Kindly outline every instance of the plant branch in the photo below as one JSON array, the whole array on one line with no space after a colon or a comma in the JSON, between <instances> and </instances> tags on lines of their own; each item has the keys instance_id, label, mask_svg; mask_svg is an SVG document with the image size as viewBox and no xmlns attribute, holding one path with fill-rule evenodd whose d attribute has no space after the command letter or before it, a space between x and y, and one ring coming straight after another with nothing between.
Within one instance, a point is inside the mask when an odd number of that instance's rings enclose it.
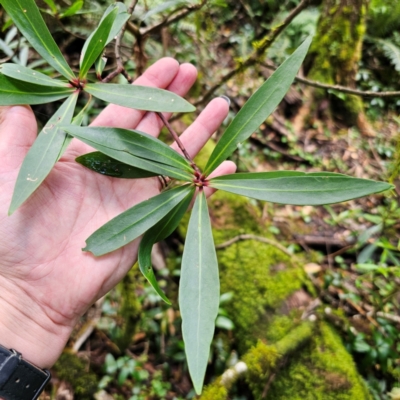
<instances>
[{"instance_id":1,"label":"plant branch","mask_svg":"<svg viewBox=\"0 0 400 400\"><path fill-rule=\"evenodd\" d=\"M200 4L194 4L187 6L183 8L178 8L174 10L165 18L159 23L155 25L149 27L141 31L140 32L142 36L146 36L155 32L157 32L164 27L171 24L176 22L184 18L191 13L200 9L206 4L207 0L201 0Z\"/></svg>"},{"instance_id":2,"label":"plant branch","mask_svg":"<svg viewBox=\"0 0 400 400\"><path fill-rule=\"evenodd\" d=\"M209 89L201 99L197 101L194 105L197 106L204 103L209 100L213 93L234 76L261 61L261 59L266 51L273 43L282 31L284 31L294 18L309 5L311 0L302 0L298 6L292 10L282 23L271 30L270 34L263 39L257 42L254 42L253 45L255 48L251 55L244 61L240 63L237 67L221 77L218 83Z\"/></svg>"},{"instance_id":3,"label":"plant branch","mask_svg":"<svg viewBox=\"0 0 400 400\"><path fill-rule=\"evenodd\" d=\"M263 237L250 234L241 234L221 244L215 246L216 249L222 249L228 247L233 244L239 241L244 240L254 240L262 242L271 245L275 247L287 255L292 258L295 256L290 252L283 246L279 243L273 240Z\"/></svg>"},{"instance_id":4,"label":"plant branch","mask_svg":"<svg viewBox=\"0 0 400 400\"><path fill-rule=\"evenodd\" d=\"M383 92L367 91L363 91L339 85L332 85L319 82L308 79L298 76L296 76L295 81L301 83L317 88L325 89L329 90L333 90L345 93L356 95L363 97L400 97L400 91L389 91ZM262 63L263 66L269 69L274 70L278 69L274 65L267 63Z\"/></svg>"},{"instance_id":5,"label":"plant branch","mask_svg":"<svg viewBox=\"0 0 400 400\"><path fill-rule=\"evenodd\" d=\"M129 76L123 64L121 53L121 49L122 41L125 31L127 27L128 21L127 21L122 28L118 35L116 39L115 48L115 54L117 65L117 69L104 78L102 81L104 83L110 82L113 78L122 73L129 83L133 83L133 78ZM139 0L133 0L128 9L128 14L132 15L138 1Z\"/></svg>"},{"instance_id":6,"label":"plant branch","mask_svg":"<svg viewBox=\"0 0 400 400\"><path fill-rule=\"evenodd\" d=\"M156 112L156 113L162 121L165 126L168 130L171 135L176 142L178 146L187 160L188 160L195 171L201 175L201 172L198 167L190 156L180 139L179 137L167 120L161 112Z\"/></svg>"}]
</instances>

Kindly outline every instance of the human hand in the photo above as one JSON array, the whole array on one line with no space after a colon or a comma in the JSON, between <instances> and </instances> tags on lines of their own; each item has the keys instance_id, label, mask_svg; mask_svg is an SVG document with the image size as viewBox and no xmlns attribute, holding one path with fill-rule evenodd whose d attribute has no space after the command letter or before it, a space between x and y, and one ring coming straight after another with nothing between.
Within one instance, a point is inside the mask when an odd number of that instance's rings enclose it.
<instances>
[{"instance_id":1,"label":"human hand","mask_svg":"<svg viewBox=\"0 0 400 400\"><path fill-rule=\"evenodd\" d=\"M115 179L99 175L82 167L74 161L77 156L92 151L90 147L74 139L66 152L37 191L10 218L7 213L18 172L24 157L36 136L36 121L30 108L22 106L0 108L0 334L0 342L3 346L16 349L29 361L42 368L50 367L60 355L77 321L94 302L117 284L126 274L137 258L139 239L116 251L100 257L81 251L88 236L105 223L128 208L159 193L160 182L157 178L134 180ZM189 64L180 65L173 59L165 58L154 64L134 83L167 89L184 96L196 79L196 69ZM214 99L181 137L190 155L194 156L200 150L227 115L228 105L224 99ZM136 129L157 136L163 124L155 114L110 105L96 118L93 125ZM235 167L232 162L225 162L214 172L213 176L235 172Z\"/></svg>"}]
</instances>

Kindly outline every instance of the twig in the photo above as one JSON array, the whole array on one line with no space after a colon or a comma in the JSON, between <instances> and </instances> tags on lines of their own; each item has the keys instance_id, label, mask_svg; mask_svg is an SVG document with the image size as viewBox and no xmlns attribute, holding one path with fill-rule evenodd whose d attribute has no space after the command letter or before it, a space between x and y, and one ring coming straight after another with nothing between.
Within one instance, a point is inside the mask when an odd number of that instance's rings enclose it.
<instances>
[{"instance_id":1,"label":"twig","mask_svg":"<svg viewBox=\"0 0 400 400\"><path fill-rule=\"evenodd\" d=\"M302 162L306 162L306 160L305 159L295 155L293 155L278 146L271 141L263 140L265 139L255 136L250 137L250 140L253 141L260 143L262 145L270 148L274 151L279 153L286 157L295 161Z\"/></svg>"},{"instance_id":2,"label":"twig","mask_svg":"<svg viewBox=\"0 0 400 400\"><path fill-rule=\"evenodd\" d=\"M275 380L276 374L277 373L272 373L269 377L267 382L262 393L261 397L262 399L266 398L267 395L270 387L274 380Z\"/></svg>"},{"instance_id":3,"label":"twig","mask_svg":"<svg viewBox=\"0 0 400 400\"><path fill-rule=\"evenodd\" d=\"M294 254L293 254L283 246L277 242L273 240L267 238L254 235L250 234L241 234L221 244L215 246L216 249L222 249L228 247L233 244L241 240L254 240L271 245L275 247L290 257L294 258Z\"/></svg>"},{"instance_id":4,"label":"twig","mask_svg":"<svg viewBox=\"0 0 400 400\"><path fill-rule=\"evenodd\" d=\"M156 113L162 121L165 126L168 130L171 135L176 142L182 152L187 160L188 160L195 171L201 175L201 171L200 170L192 159L181 141L179 137L167 120L161 112L156 112Z\"/></svg>"},{"instance_id":5,"label":"twig","mask_svg":"<svg viewBox=\"0 0 400 400\"><path fill-rule=\"evenodd\" d=\"M313 235L307 235L301 236L299 235L295 235L295 240L299 243L303 243L315 245L327 245L341 247L349 245L354 243L356 239L350 237L345 239L321 236Z\"/></svg>"},{"instance_id":6,"label":"twig","mask_svg":"<svg viewBox=\"0 0 400 400\"><path fill-rule=\"evenodd\" d=\"M377 317L383 318L397 323L400 324L400 316L393 315L388 313L383 313L385 312L378 311L376 314Z\"/></svg>"},{"instance_id":7,"label":"twig","mask_svg":"<svg viewBox=\"0 0 400 400\"><path fill-rule=\"evenodd\" d=\"M122 41L127 25L127 23L125 23L121 30L116 39L115 50L115 54L117 65L117 69L104 78L102 81L104 83L110 82L113 78L122 73L129 83L133 83L133 78L129 76L129 75L125 69L122 58L120 50L121 49ZM138 0L133 0L131 4L128 9L128 14L132 15Z\"/></svg>"},{"instance_id":8,"label":"twig","mask_svg":"<svg viewBox=\"0 0 400 400\"><path fill-rule=\"evenodd\" d=\"M332 85L319 82L308 79L299 76L295 76L295 81L301 83L314 87L323 89L332 90L345 93L356 95L363 97L381 97L379 98L388 97L400 97L400 91L389 91L383 92L367 91L363 91L339 85ZM277 67L271 64L263 62L262 65L267 68L276 71Z\"/></svg>"},{"instance_id":9,"label":"twig","mask_svg":"<svg viewBox=\"0 0 400 400\"><path fill-rule=\"evenodd\" d=\"M148 27L143 29L138 28L137 26L130 22L127 26L128 30L136 37L140 36L144 37L159 31L166 26L178 21L187 16L193 12L201 9L207 2L207 0L203 0L198 4L194 4L187 6L183 8L177 8L173 11L159 23ZM178 12L179 14L173 15Z\"/></svg>"},{"instance_id":10,"label":"twig","mask_svg":"<svg viewBox=\"0 0 400 400\"><path fill-rule=\"evenodd\" d=\"M268 48L270 47L279 35L292 21L295 17L309 5L310 0L302 0L298 6L292 10L282 23L271 30L270 34L260 41L255 44L256 48L250 56L238 66L220 78L219 83L210 88L201 99L196 102L195 106L202 104L208 100L213 94L219 88L234 76L260 61L260 59Z\"/></svg>"},{"instance_id":11,"label":"twig","mask_svg":"<svg viewBox=\"0 0 400 400\"><path fill-rule=\"evenodd\" d=\"M93 318L86 323L80 335L73 345L72 350L73 352L77 353L82 346L90 336L92 333L97 324L100 319L102 311L102 305L104 301L104 297L101 297L95 304L95 314Z\"/></svg>"}]
</instances>

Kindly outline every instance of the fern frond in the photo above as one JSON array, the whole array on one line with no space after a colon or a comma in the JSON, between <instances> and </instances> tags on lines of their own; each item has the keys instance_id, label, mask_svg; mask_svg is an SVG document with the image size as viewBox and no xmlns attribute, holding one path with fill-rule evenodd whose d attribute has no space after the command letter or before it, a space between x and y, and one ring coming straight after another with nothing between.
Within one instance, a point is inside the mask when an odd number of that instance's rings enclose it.
<instances>
[{"instance_id":1,"label":"fern frond","mask_svg":"<svg viewBox=\"0 0 400 400\"><path fill-rule=\"evenodd\" d=\"M394 43L389 40L379 39L374 39L375 43L379 43L379 46L382 50L385 56L390 60L396 71L400 72L400 47L396 46Z\"/></svg>"}]
</instances>

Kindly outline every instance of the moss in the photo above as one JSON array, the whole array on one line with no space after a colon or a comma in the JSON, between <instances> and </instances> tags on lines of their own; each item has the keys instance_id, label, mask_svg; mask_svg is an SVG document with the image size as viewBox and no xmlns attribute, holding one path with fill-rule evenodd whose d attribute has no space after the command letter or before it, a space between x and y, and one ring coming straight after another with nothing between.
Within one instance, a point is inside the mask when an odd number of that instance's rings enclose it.
<instances>
[{"instance_id":1,"label":"moss","mask_svg":"<svg viewBox=\"0 0 400 400\"><path fill-rule=\"evenodd\" d=\"M98 381L97 376L89 370L89 363L80 358L75 354L64 352L54 366L53 369L56 375L61 381L65 381L71 384L76 399L81 400L92 399L97 389Z\"/></svg>"},{"instance_id":2,"label":"moss","mask_svg":"<svg viewBox=\"0 0 400 400\"><path fill-rule=\"evenodd\" d=\"M200 400L226 400L228 397L228 392L226 388L220 384L220 379L217 379L215 382L205 387L202 394L200 398Z\"/></svg>"},{"instance_id":3,"label":"moss","mask_svg":"<svg viewBox=\"0 0 400 400\"><path fill-rule=\"evenodd\" d=\"M244 360L248 368L247 380L256 399L261 398L265 387L265 383L271 380L279 367L287 360L289 355L297 350L306 342L310 339L313 333L314 324L307 322L303 322L280 340L272 345L267 345L260 341L245 355Z\"/></svg>"},{"instance_id":4,"label":"moss","mask_svg":"<svg viewBox=\"0 0 400 400\"><path fill-rule=\"evenodd\" d=\"M345 349L339 337L327 323L321 322L316 333L312 337L312 341L293 357L288 365L283 368L271 385L267 398L277 400L289 399L294 400L298 399L335 400L366 400L371 398L364 383L358 374L351 356Z\"/></svg>"},{"instance_id":5,"label":"moss","mask_svg":"<svg viewBox=\"0 0 400 400\"><path fill-rule=\"evenodd\" d=\"M248 372L247 376L251 387L253 382L266 382L268 378L272 373L275 369L278 361L280 357L279 353L275 346L268 346L259 340L256 346L252 347L246 355L245 354L244 361L248 368Z\"/></svg>"},{"instance_id":6,"label":"moss","mask_svg":"<svg viewBox=\"0 0 400 400\"><path fill-rule=\"evenodd\" d=\"M317 32L310 50L310 55L313 59L313 65L308 75L312 79L329 84L337 84L351 87L355 87L355 79L358 63L361 57L362 40L366 29L366 24L365 20L366 12L365 0L354 0L350 1L338 0L326 0L318 23ZM355 126L359 114L363 112L363 104L361 99L350 95L332 98L332 104L335 114ZM325 91L319 90L315 92L316 97L325 97Z\"/></svg>"},{"instance_id":7,"label":"moss","mask_svg":"<svg viewBox=\"0 0 400 400\"><path fill-rule=\"evenodd\" d=\"M137 262L134 267L129 272L122 281L118 284L117 289L120 292L121 300L119 315L119 327L118 332L114 340L119 349L123 351L131 344L133 335L136 333L137 325L140 320L142 309L141 304L136 294L138 284L143 280L138 268Z\"/></svg>"},{"instance_id":8,"label":"moss","mask_svg":"<svg viewBox=\"0 0 400 400\"><path fill-rule=\"evenodd\" d=\"M236 328L236 336L239 341L239 349L244 350L256 342L257 338L264 336L274 309L279 307L288 296L301 288L304 274L301 269L291 264L289 257L274 247L255 241L249 241L238 242L226 249L218 252L221 280L221 292L234 292L234 299L225 306L229 315L233 316Z\"/></svg>"}]
</instances>

